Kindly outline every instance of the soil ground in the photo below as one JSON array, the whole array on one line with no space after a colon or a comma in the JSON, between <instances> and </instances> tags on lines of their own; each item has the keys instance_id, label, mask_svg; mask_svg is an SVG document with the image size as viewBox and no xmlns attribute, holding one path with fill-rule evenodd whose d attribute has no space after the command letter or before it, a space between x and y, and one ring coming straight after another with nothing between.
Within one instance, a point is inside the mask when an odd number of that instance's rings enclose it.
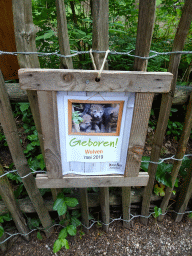
<instances>
[{"instance_id":1,"label":"soil ground","mask_svg":"<svg viewBox=\"0 0 192 256\"><path fill-rule=\"evenodd\" d=\"M59 229L55 229L55 231L50 238L46 238L43 234L43 240L38 240L36 232L31 235L31 239L28 243L21 237L17 237L12 241L12 245L8 252L3 255L8 256L20 255L31 256L44 256L55 255L59 256L63 255L68 256L92 256L96 255L100 256L104 255L113 256L111 255L128 256L128 255L133 256L137 255L141 256L162 255L160 256L169 255L177 255L188 256L192 255L192 220L186 217L179 223L175 223L171 217L167 215L162 222L158 222L152 216L149 220L149 223L146 227L139 222L139 218L135 218L131 223L131 227L128 229L122 228L122 221L114 221L109 227L109 232L106 233L100 228L95 225L90 229L89 234L81 235L80 231L76 237L70 237L69 240L70 249L68 250L63 248L55 254L52 252L53 245L58 236Z\"/></svg>"}]
</instances>

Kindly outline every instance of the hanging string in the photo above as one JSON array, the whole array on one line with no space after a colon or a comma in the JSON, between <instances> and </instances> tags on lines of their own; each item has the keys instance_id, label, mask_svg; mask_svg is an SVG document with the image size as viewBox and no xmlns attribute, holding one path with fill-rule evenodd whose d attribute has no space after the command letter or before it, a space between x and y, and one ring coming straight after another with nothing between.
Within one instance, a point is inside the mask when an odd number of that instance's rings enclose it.
<instances>
[{"instance_id":1,"label":"hanging string","mask_svg":"<svg viewBox=\"0 0 192 256\"><path fill-rule=\"evenodd\" d=\"M105 63L107 59L108 55L110 51L111 50L107 50L105 53L105 56L101 67L98 73L97 79L98 77L98 80L101 76L102 72L104 68ZM98 70L96 66L94 58L92 53L92 49L90 49L90 54L94 69L97 70Z\"/></svg>"}]
</instances>

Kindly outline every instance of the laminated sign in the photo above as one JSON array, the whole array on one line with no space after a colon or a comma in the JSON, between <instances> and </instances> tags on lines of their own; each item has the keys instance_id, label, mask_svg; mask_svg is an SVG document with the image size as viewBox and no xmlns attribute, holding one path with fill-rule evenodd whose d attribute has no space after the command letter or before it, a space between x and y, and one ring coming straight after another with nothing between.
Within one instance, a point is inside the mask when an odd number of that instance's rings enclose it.
<instances>
[{"instance_id":1,"label":"laminated sign","mask_svg":"<svg viewBox=\"0 0 192 256\"><path fill-rule=\"evenodd\" d=\"M148 179L148 174L140 171L141 160L143 152L154 93L168 93L170 89L172 74L167 72L112 71L106 71L86 70L38 69L21 69L19 72L19 78L22 89L34 91L33 98L38 100L38 104L42 131L38 131L42 139L44 150L46 169L47 173L37 175L36 180L38 187L60 188L65 187L98 187L121 186L146 186Z\"/></svg>"},{"instance_id":2,"label":"laminated sign","mask_svg":"<svg viewBox=\"0 0 192 256\"><path fill-rule=\"evenodd\" d=\"M115 93L86 93L80 92L73 96L67 95L63 92L59 92L57 98L60 141L62 162L63 166L68 162L97 163L102 163L102 171L101 168L101 164L89 166L88 164L88 174L96 174L98 171L100 174L113 173L122 173L123 171L129 140L134 104L134 93L119 93L118 95ZM86 165L83 171L83 173L86 173ZM78 173L82 173L79 170Z\"/></svg>"}]
</instances>

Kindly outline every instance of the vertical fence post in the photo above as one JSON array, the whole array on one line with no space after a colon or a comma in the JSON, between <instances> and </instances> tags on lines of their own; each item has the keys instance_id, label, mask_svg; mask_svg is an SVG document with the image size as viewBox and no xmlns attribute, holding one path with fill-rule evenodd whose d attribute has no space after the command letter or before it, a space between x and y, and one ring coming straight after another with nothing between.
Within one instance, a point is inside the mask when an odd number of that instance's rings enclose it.
<instances>
[{"instance_id":1,"label":"vertical fence post","mask_svg":"<svg viewBox=\"0 0 192 256\"><path fill-rule=\"evenodd\" d=\"M180 222L181 221L183 217L183 213L184 213L187 207L187 206L192 194L192 161L188 170L187 175L183 184L180 191L179 197L178 197L175 209L174 218L176 222ZM179 213L181 214L178 214Z\"/></svg>"},{"instance_id":2,"label":"vertical fence post","mask_svg":"<svg viewBox=\"0 0 192 256\"><path fill-rule=\"evenodd\" d=\"M20 176L24 176L31 173L31 171L28 165L27 160L23 152L23 150L17 130L16 124L13 116L11 107L7 92L5 86L3 77L0 71L0 121L3 128L4 132L12 157L13 161ZM23 179L23 183L34 206L38 214L44 228L46 229L50 227L52 223L49 213L45 205L42 197L36 185L34 177L30 175ZM47 236L49 236L49 232L46 232Z\"/></svg>"},{"instance_id":3,"label":"vertical fence post","mask_svg":"<svg viewBox=\"0 0 192 256\"><path fill-rule=\"evenodd\" d=\"M59 43L59 47L61 54L67 55L70 54L70 47L68 34L67 23L64 1L62 0L56 0L57 18L58 33ZM87 189L81 188L79 189L80 195L80 202L81 206L82 222L83 224L88 227L89 225L89 218L88 220L89 215L88 202L88 198ZM72 58L61 58L61 63L62 68L69 69L73 69L73 65ZM88 229L85 229L86 233L88 233Z\"/></svg>"},{"instance_id":4,"label":"vertical fence post","mask_svg":"<svg viewBox=\"0 0 192 256\"><path fill-rule=\"evenodd\" d=\"M15 224L19 232L24 235L24 237L28 242L29 240L29 235L26 235L24 234L28 234L29 230L26 223L22 213L15 199L13 191L7 177L5 176L0 178L0 194L4 202L8 209L11 214ZM3 167L0 163L0 176L4 174Z\"/></svg>"},{"instance_id":5,"label":"vertical fence post","mask_svg":"<svg viewBox=\"0 0 192 256\"><path fill-rule=\"evenodd\" d=\"M156 2L155 0L140 0L139 3L139 9L138 26L137 30L136 51L136 55L141 56L149 56L150 49L151 45L153 31L155 18ZM146 102L146 107L150 108L152 104L154 94L152 93L137 93L136 96L135 103L136 105L136 102L142 104L141 102ZM135 57L134 64L134 70L139 71L146 71L147 69L147 60L136 58ZM127 193L123 193L123 197L125 196L129 197L129 201L127 198L128 204L130 200L130 204L131 202L131 188ZM129 214L128 216L123 216L123 220L124 219L130 218ZM137 126L136 125L133 121L132 126L133 127ZM125 222L123 226L131 224ZM149 124L147 123L146 123L146 127ZM144 147L144 144L140 146ZM130 208L126 210L130 211ZM148 117L147 119L146 117L147 122L148 122ZM148 110L148 115L150 114ZM132 120L137 120L136 118ZM124 203L125 199L123 199Z\"/></svg>"},{"instance_id":6,"label":"vertical fence post","mask_svg":"<svg viewBox=\"0 0 192 256\"><path fill-rule=\"evenodd\" d=\"M187 109L184 125L180 140L179 141L177 151L175 158L178 159L183 159L184 155L186 151L187 145L192 127L192 94L191 92L189 103ZM171 173L171 177L172 187L167 187L166 189L165 196L164 196L162 201L160 207L162 211L162 214L164 214L168 205L170 197L171 197L175 182L178 175L179 170L181 166L182 162L181 160L175 160L173 166L172 172ZM162 221L165 215L162 215L158 217L159 222L160 221Z\"/></svg>"},{"instance_id":7,"label":"vertical fence post","mask_svg":"<svg viewBox=\"0 0 192 256\"><path fill-rule=\"evenodd\" d=\"M63 55L69 55L70 53L69 37L68 36L67 22L65 8L64 1L62 0L56 0L57 19L58 34L59 44L60 53ZM72 58L61 58L61 68L69 69L73 69L73 65Z\"/></svg>"},{"instance_id":8,"label":"vertical fence post","mask_svg":"<svg viewBox=\"0 0 192 256\"><path fill-rule=\"evenodd\" d=\"M171 91L167 94L163 94L161 104L159 116L153 143L151 154L151 161L158 162L160 156L161 148L163 143L164 135L166 130L173 98L175 90L179 65L181 56L180 54L171 55L168 71L173 74L173 78L171 86ZM179 24L175 37L172 51L182 51L184 46L185 40L187 36L190 26L192 19L192 0L186 0L183 9L182 15ZM148 184L145 188L143 197L142 208L142 215L147 216L149 215L150 200L152 193L155 177L157 166L158 165L150 163L148 171L150 176L149 175L149 180ZM141 220L141 222L146 225L149 220L143 217Z\"/></svg>"},{"instance_id":9,"label":"vertical fence post","mask_svg":"<svg viewBox=\"0 0 192 256\"><path fill-rule=\"evenodd\" d=\"M108 0L93 0L92 5L93 25L93 29L92 46L93 50L101 50L105 51L108 50L109 45L108 44L109 41L108 36L108 22L109 8L109 4ZM107 187L103 187L105 188L100 188L100 202L102 215L102 219L105 224L103 227L106 232L108 232L109 227L108 225L110 216L109 205L109 188ZM94 57L97 68L98 69L100 69L101 65L102 65L105 54L100 54L94 53ZM107 69L109 65L105 64L105 69Z\"/></svg>"}]
</instances>

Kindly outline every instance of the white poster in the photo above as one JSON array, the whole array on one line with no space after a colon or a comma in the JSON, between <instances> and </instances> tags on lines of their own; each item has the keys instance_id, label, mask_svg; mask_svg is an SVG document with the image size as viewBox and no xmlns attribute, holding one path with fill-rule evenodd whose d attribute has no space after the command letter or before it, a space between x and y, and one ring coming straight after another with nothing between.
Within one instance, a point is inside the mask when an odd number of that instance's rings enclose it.
<instances>
[{"instance_id":1,"label":"white poster","mask_svg":"<svg viewBox=\"0 0 192 256\"><path fill-rule=\"evenodd\" d=\"M120 160L120 156L122 141L122 128L124 123L127 101L127 97L114 98L110 97L105 98L93 96L90 100L90 97L76 97L66 96L64 100L66 127L65 133L66 139L67 157L67 161L84 162L117 162Z\"/></svg>"},{"instance_id":2,"label":"white poster","mask_svg":"<svg viewBox=\"0 0 192 256\"><path fill-rule=\"evenodd\" d=\"M106 93L64 92L59 92L57 97L58 101L58 109L59 131L61 156L62 164L63 174L71 173L85 175L123 174L125 166L130 133L134 104L134 93Z\"/></svg>"}]
</instances>

